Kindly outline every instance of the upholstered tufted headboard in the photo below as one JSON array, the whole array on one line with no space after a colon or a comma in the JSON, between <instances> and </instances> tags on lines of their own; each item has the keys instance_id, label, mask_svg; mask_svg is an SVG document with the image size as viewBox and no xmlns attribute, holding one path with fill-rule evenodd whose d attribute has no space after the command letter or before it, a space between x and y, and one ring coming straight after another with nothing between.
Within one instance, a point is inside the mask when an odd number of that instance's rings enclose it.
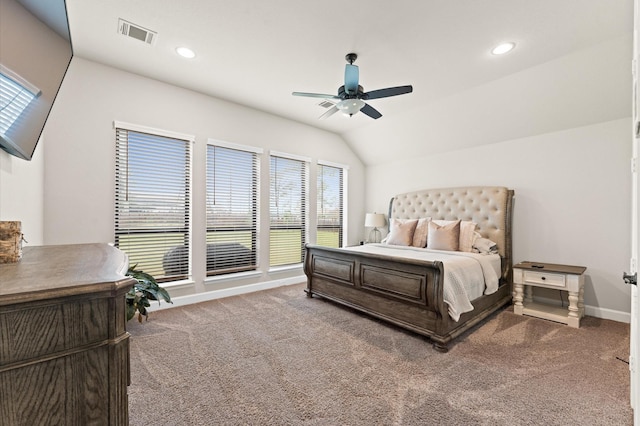
<instances>
[{"instance_id":1,"label":"upholstered tufted headboard","mask_svg":"<svg viewBox=\"0 0 640 426\"><path fill-rule=\"evenodd\" d=\"M512 216L514 191L504 187L461 187L452 188L424 190L397 195L391 199L389 209L389 219L417 219L427 217L434 219L451 220L469 220L477 223L477 230L482 236L495 242L498 247L498 251L502 258L503 279L510 280L512 261Z\"/></svg>"}]
</instances>

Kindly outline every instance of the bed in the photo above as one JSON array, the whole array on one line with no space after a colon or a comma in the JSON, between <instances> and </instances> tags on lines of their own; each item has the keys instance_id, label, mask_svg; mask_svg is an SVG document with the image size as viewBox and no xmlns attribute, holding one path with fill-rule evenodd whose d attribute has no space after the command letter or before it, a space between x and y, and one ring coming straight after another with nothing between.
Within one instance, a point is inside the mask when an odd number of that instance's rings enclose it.
<instances>
[{"instance_id":1,"label":"bed","mask_svg":"<svg viewBox=\"0 0 640 426\"><path fill-rule=\"evenodd\" d=\"M449 259L454 257L473 258L472 253L467 254L441 250L442 259L431 253L424 259L421 252L439 252L434 250L376 244L339 249L307 244L305 248L304 271L307 277L307 297L320 296L430 338L436 351L446 352L451 341L495 312L511 302L512 252L512 219L514 191L504 187L481 187L477 186L416 191L395 196L390 200L388 216L390 224L406 223L416 219L453 222L459 220L466 224L475 223L476 241L490 241L496 244L491 248L494 254L493 267L497 274L495 289L485 288L469 299L471 310L451 313L451 273L454 269Z\"/></svg>"}]
</instances>

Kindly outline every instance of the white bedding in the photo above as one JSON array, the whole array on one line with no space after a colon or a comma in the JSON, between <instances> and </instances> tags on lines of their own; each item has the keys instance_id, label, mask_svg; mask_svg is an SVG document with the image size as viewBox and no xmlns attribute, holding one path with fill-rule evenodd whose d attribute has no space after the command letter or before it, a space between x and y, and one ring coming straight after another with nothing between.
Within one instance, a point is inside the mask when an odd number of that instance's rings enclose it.
<instances>
[{"instance_id":1,"label":"white bedding","mask_svg":"<svg viewBox=\"0 0 640 426\"><path fill-rule=\"evenodd\" d=\"M431 261L442 261L444 268L444 301L448 306L448 313L454 321L459 321L460 315L474 309L471 301L483 294L487 295L496 292L498 288L499 278L501 274L501 260L499 254L482 254L465 252L433 250L423 248L399 246L382 244L367 244L359 246L350 247L346 250L383 255L399 258L406 258Z\"/></svg>"}]
</instances>

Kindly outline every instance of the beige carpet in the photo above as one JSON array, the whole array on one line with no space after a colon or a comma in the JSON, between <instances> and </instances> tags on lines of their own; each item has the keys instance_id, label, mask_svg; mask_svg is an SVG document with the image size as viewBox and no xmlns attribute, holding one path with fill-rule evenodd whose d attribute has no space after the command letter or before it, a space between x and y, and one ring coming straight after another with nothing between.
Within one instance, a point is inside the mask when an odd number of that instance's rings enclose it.
<instances>
[{"instance_id":1,"label":"beige carpet","mask_svg":"<svg viewBox=\"0 0 640 426\"><path fill-rule=\"evenodd\" d=\"M135 426L150 425L572 425L633 425L629 401L629 378L628 361L629 325L586 316L580 330L544 320L514 315L508 307L454 342L446 355L435 351L428 340L318 298L307 299L301 284L252 294L153 312L146 323L130 322L132 384L129 388L130 423Z\"/></svg>"}]
</instances>

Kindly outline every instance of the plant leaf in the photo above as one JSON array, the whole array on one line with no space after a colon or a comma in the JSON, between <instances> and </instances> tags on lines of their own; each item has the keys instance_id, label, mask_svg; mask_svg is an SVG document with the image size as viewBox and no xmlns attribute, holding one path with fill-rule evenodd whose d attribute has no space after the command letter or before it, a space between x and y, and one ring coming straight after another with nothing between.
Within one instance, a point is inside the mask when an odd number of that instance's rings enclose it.
<instances>
[{"instance_id":1,"label":"plant leaf","mask_svg":"<svg viewBox=\"0 0 640 426\"><path fill-rule=\"evenodd\" d=\"M148 320L148 313L145 307L150 307L150 300L157 300L159 304L161 299L169 303L172 303L170 295L164 288L160 287L153 276L137 269L137 264L128 269L127 275L133 277L138 282L126 293L127 311L127 320L129 320L134 316L136 311L138 311L138 319L141 323L143 315Z\"/></svg>"},{"instance_id":2,"label":"plant leaf","mask_svg":"<svg viewBox=\"0 0 640 426\"><path fill-rule=\"evenodd\" d=\"M164 288L159 287L157 292L165 301L169 303L173 303L169 294Z\"/></svg>"}]
</instances>

